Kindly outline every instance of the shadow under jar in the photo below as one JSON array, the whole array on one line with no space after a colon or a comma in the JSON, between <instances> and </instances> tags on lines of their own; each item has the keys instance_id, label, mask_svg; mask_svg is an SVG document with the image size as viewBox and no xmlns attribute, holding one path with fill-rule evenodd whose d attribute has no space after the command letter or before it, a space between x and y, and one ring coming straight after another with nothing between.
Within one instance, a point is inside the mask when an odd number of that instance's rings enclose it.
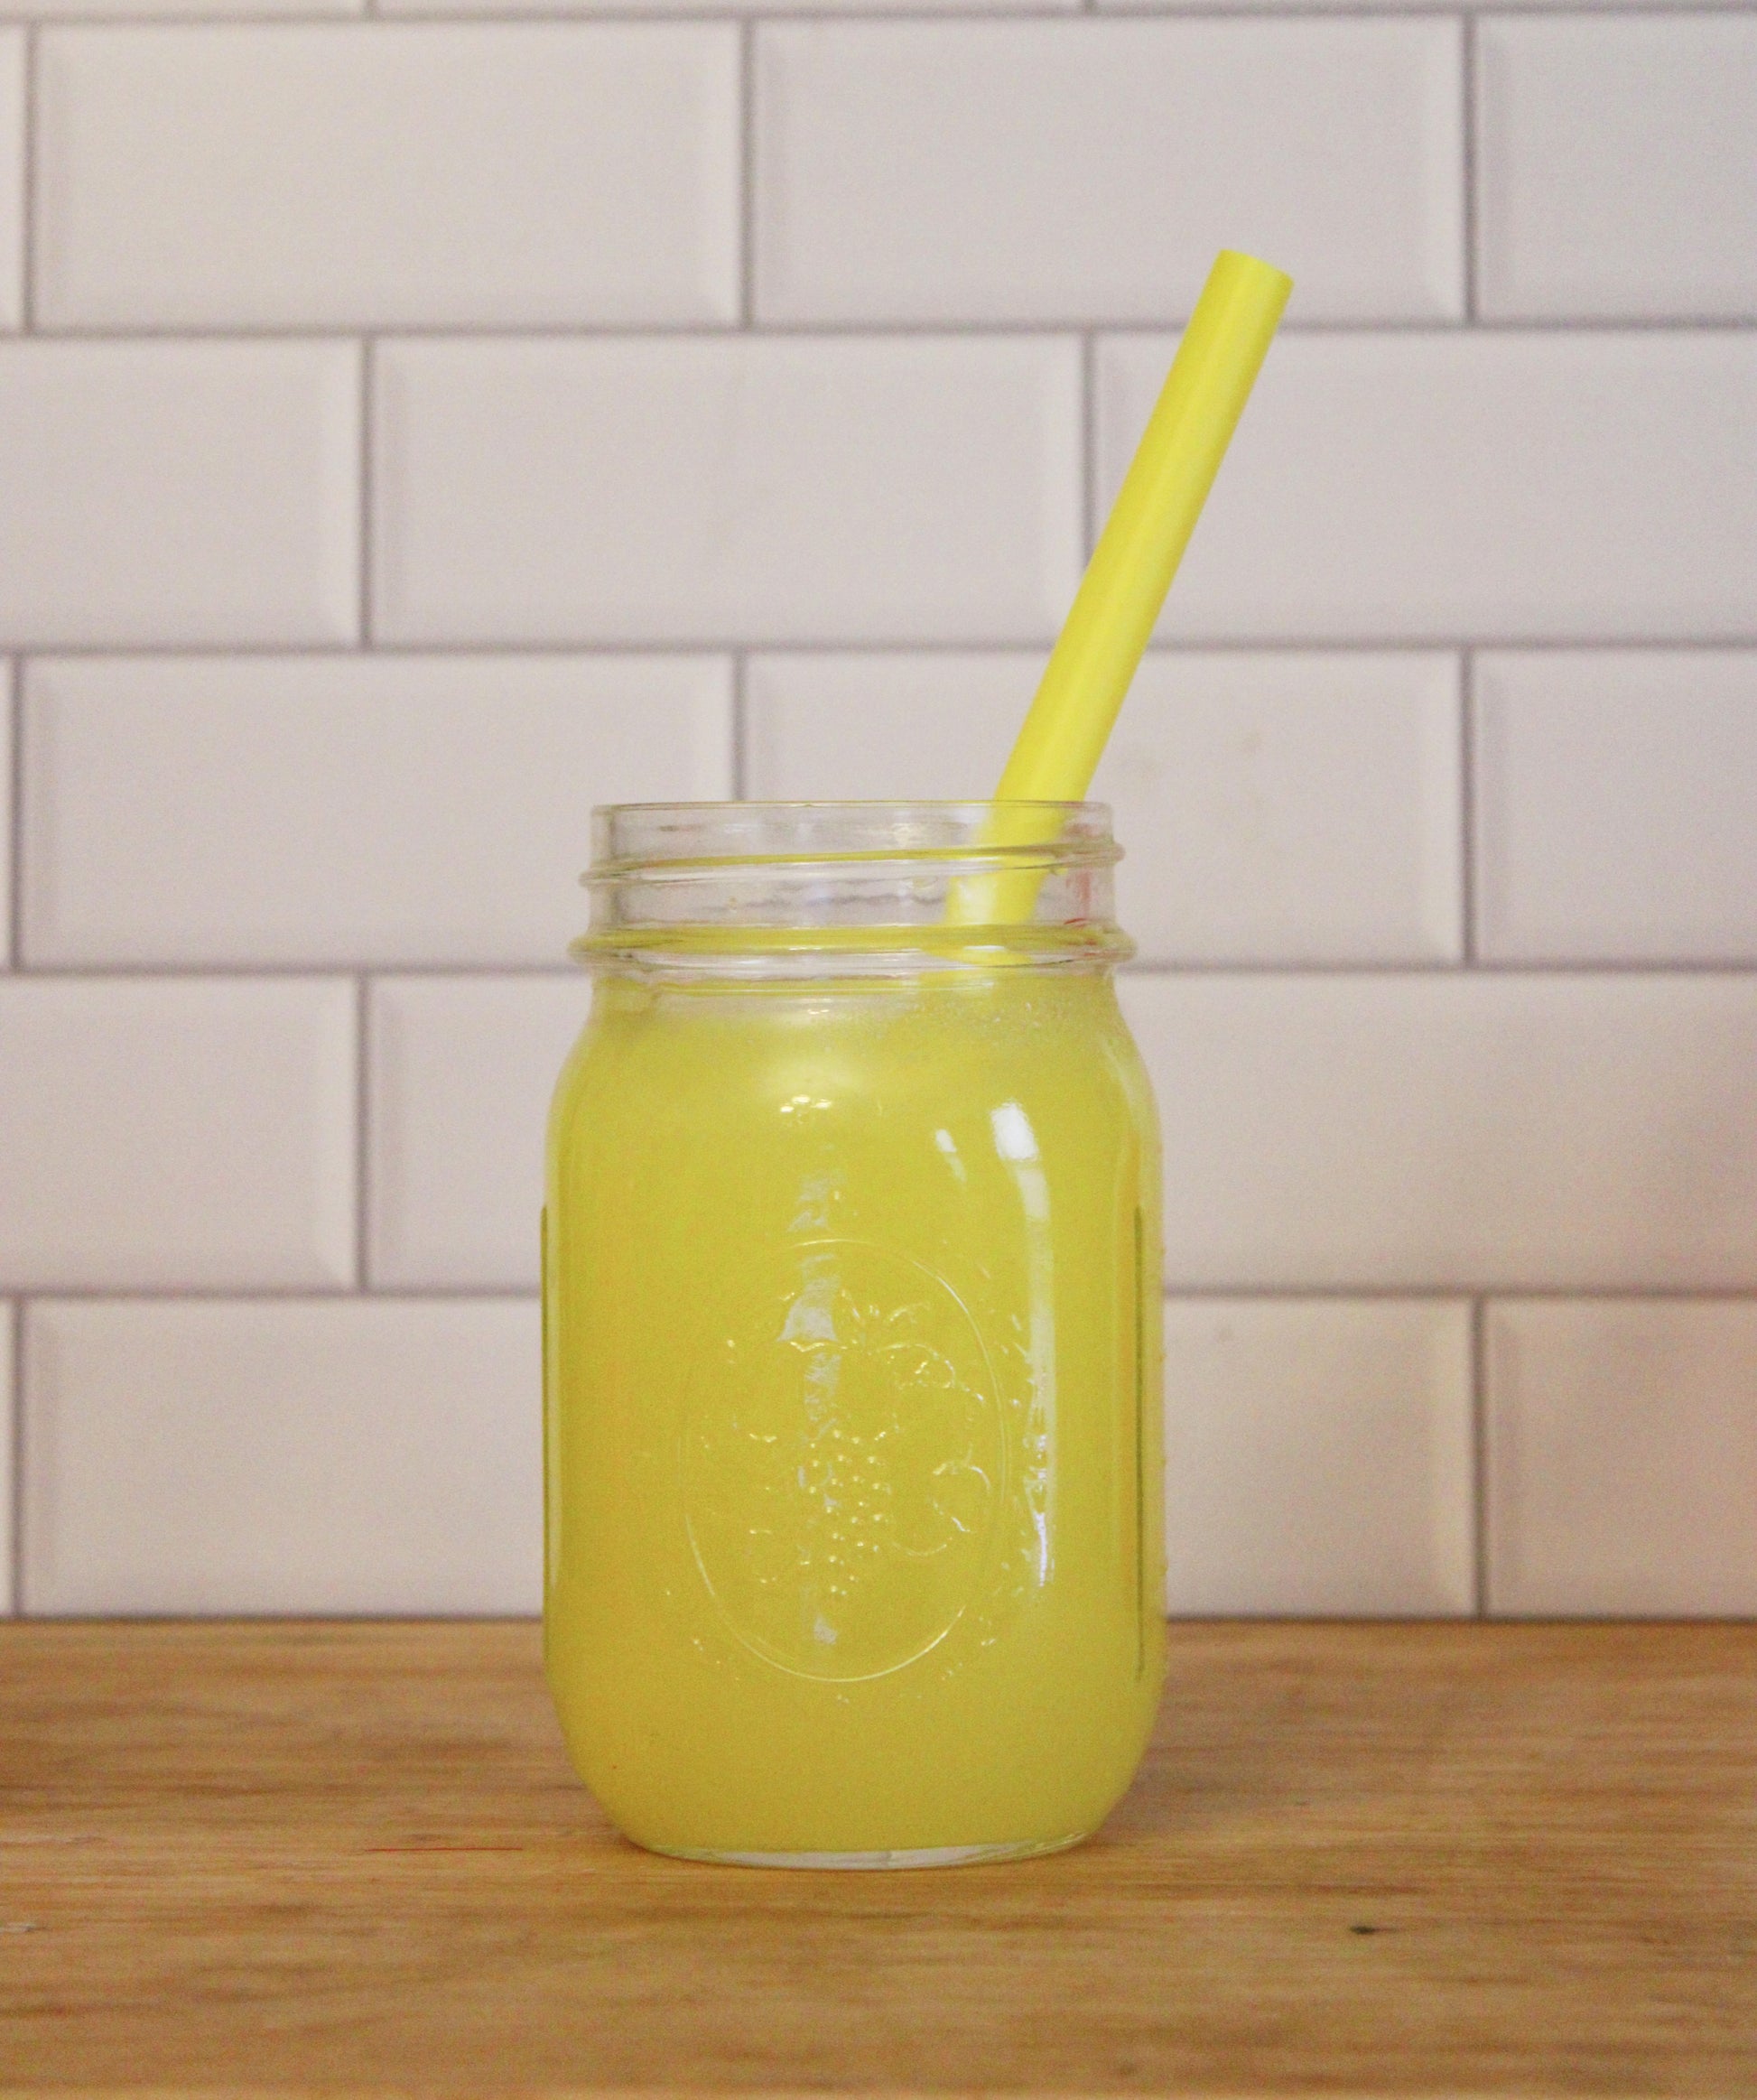
<instances>
[{"instance_id":1,"label":"shadow under jar","mask_svg":"<svg viewBox=\"0 0 1757 2100\"><path fill-rule=\"evenodd\" d=\"M1132 951L1112 920L1110 812L1097 804L1042 805L1037 845L999 847L989 804L624 805L595 813L591 930L574 950L597 973L591 1016L561 1076L551 1117L544 1231L545 1652L549 1679L574 1765L626 1836L661 1853L756 1864L902 1866L1028 1855L1089 1835L1129 1786L1148 1739L1164 1671L1158 1142L1149 1083L1114 996L1113 967ZM1018 923L969 924L1005 887Z\"/></svg>"}]
</instances>

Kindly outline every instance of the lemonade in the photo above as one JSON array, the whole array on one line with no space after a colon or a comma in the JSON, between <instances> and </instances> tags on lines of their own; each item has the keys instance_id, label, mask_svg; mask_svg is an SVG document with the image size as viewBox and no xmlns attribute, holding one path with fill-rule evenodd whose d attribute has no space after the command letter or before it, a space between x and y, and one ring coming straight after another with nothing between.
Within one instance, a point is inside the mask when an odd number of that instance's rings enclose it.
<instances>
[{"instance_id":1,"label":"lemonade","mask_svg":"<svg viewBox=\"0 0 1757 2100\"><path fill-rule=\"evenodd\" d=\"M1090 1833L1127 1788L1144 1747L1163 1678L1157 1145L1150 1095L1101 953L1002 953L962 968L851 977L832 955L803 980L604 968L590 1022L560 1081L551 1121L545 1246L546 1664L572 1759L618 1827L644 1846L698 1856L868 1863L1027 1853Z\"/></svg>"}]
</instances>

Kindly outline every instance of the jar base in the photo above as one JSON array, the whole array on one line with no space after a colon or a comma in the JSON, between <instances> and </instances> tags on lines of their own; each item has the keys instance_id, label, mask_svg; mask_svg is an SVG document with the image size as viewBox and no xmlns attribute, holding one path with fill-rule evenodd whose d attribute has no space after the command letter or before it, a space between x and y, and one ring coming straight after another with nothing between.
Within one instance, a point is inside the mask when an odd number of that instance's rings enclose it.
<instances>
[{"instance_id":1,"label":"jar base","mask_svg":"<svg viewBox=\"0 0 1757 2100\"><path fill-rule=\"evenodd\" d=\"M1049 1839L953 1846L853 1852L750 1852L648 1845L644 1848L671 1857L705 1863L770 1869L821 1871L894 1871L943 1868L1016 1861L1056 1853L1083 1843L1092 1833L1085 1831Z\"/></svg>"}]
</instances>

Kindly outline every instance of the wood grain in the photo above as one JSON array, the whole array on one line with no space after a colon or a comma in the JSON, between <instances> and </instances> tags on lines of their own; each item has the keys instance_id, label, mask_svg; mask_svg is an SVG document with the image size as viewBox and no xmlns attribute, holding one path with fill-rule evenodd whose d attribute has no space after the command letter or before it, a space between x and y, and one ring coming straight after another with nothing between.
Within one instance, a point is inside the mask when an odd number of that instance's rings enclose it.
<instances>
[{"instance_id":1,"label":"wood grain","mask_svg":"<svg viewBox=\"0 0 1757 2100\"><path fill-rule=\"evenodd\" d=\"M1186 1626L1174 1629L1171 1684L1154 1750L1135 1791L1097 1843L1041 1863L899 1875L816 1876L692 1866L645 1855L617 1840L564 1765L528 1625L14 1625L0 1628L0 2086L12 2092L379 2091L508 2095L637 2087L1229 2093L1725 2094L1757 2091L1757 1627Z\"/></svg>"}]
</instances>

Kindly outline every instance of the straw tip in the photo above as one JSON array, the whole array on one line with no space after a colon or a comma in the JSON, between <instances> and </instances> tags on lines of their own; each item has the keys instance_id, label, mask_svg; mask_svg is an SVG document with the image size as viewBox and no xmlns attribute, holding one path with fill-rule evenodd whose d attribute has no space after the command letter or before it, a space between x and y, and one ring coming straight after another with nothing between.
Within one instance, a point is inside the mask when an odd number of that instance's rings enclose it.
<instances>
[{"instance_id":1,"label":"straw tip","mask_svg":"<svg viewBox=\"0 0 1757 2100\"><path fill-rule=\"evenodd\" d=\"M1284 302L1293 287L1293 279L1288 273L1260 258L1241 251L1223 249L1217 256L1211 274L1215 277L1227 276L1251 280L1262 292L1277 293Z\"/></svg>"}]
</instances>

